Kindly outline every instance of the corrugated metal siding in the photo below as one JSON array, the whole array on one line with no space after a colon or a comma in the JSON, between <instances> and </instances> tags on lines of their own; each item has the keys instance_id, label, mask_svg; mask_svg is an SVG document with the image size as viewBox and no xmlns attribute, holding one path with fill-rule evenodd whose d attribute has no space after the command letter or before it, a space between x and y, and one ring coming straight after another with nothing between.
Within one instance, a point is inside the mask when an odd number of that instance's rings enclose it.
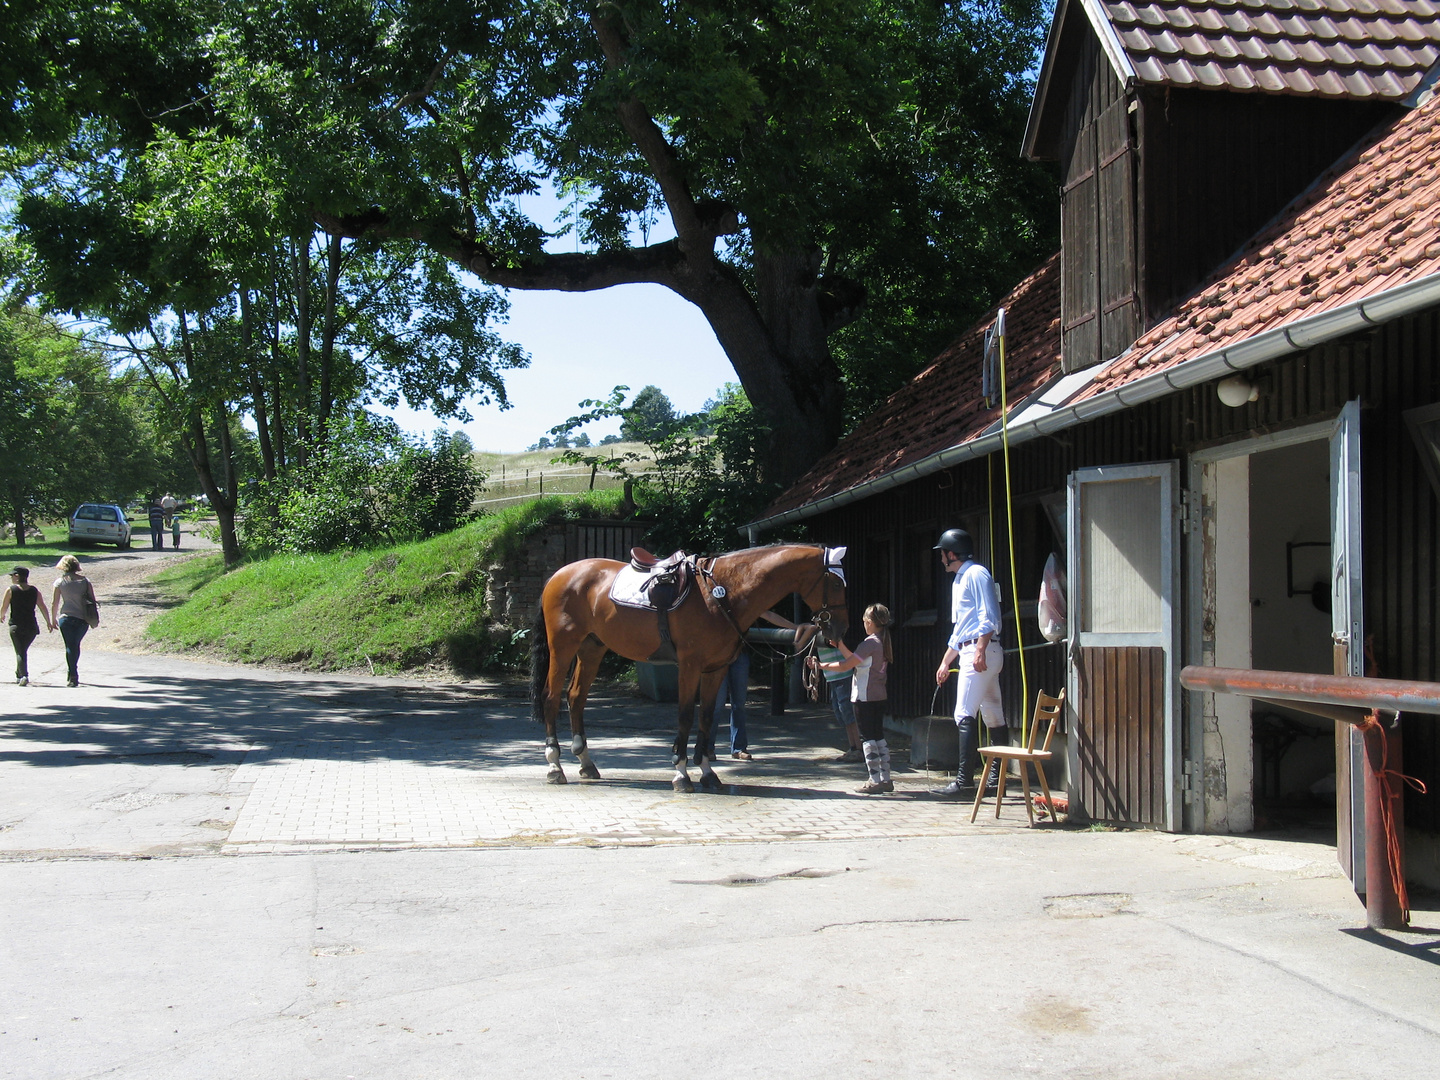
<instances>
[{"instance_id":1,"label":"corrugated metal siding","mask_svg":"<svg viewBox=\"0 0 1440 1080\"><path fill-rule=\"evenodd\" d=\"M1437 498L1425 479L1400 413L1440 399L1440 321L1432 311L1256 369L1263 390L1259 401L1234 410L1220 404L1211 386L1197 387L1012 450L1016 502L1063 490L1068 473L1078 467L1185 458L1193 450L1333 418L1345 402L1359 396L1365 404L1362 455L1364 477L1366 620L1383 676L1440 682L1440 543L1436 540ZM967 516L986 512L987 465L980 460L809 520L808 533L817 540L851 545L851 570L863 581L866 538L893 536L902 553L894 592L904 599L920 553L903 545L906 530L929 528L934 534ZM897 661L890 692L897 716L925 715L930 709L934 669L948 633L948 577L935 575L938 612L933 626L903 626L915 614L901 602L896 637ZM1406 814L1411 827L1440 832L1440 724L1420 717L1405 723L1406 770L1427 782L1429 796L1407 791ZM1038 572L1021 571L1022 602L1033 600L1038 592ZM1018 716L1017 671L1006 671L1007 710ZM866 599L851 590L852 622L857 624ZM1027 640L1039 642L1034 620L1027 622ZM1003 525L996 530L997 551L1004 552ZM943 695L938 710L948 713L952 705ZM1005 559L991 560L1002 578ZM996 505L996 526L1003 522L1003 507ZM996 490L1003 474L995 457ZM1028 567L1035 553L1020 558Z\"/></svg>"}]
</instances>

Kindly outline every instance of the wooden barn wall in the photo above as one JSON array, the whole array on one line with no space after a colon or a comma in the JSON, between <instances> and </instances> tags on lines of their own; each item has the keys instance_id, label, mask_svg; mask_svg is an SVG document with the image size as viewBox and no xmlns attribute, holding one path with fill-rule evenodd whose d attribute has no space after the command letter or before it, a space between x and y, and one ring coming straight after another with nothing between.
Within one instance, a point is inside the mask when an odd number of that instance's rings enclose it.
<instances>
[{"instance_id":1,"label":"wooden barn wall","mask_svg":"<svg viewBox=\"0 0 1440 1080\"><path fill-rule=\"evenodd\" d=\"M1152 325L1193 289L1377 123L1396 113L1390 105L1278 95L1150 88L1139 93L1141 271L1145 325Z\"/></svg>"},{"instance_id":2,"label":"wooden barn wall","mask_svg":"<svg viewBox=\"0 0 1440 1080\"><path fill-rule=\"evenodd\" d=\"M1331 419L1345 402L1359 396L1364 403L1362 443L1364 478L1366 625L1382 676L1440 682L1440 547L1436 538L1437 501L1402 418L1402 411L1440 400L1437 354L1440 320L1433 311L1255 369L1262 391L1259 401L1235 410L1220 404L1212 386L1197 387L1012 449L1020 594L1027 642L1041 644L1033 608L1046 555L1059 548L1044 528L1040 498L1064 491L1067 474L1080 467L1180 459L1197 449ZM926 715L931 711L934 668L948 635L948 581L930 548L939 532L960 523L978 529L992 500L996 553L990 562L1005 595L1006 647L1015 642L1004 528L1001 458L993 456L993 489L986 460L974 461L809 520L807 533L816 540L849 546L851 622L858 627L863 605L882 599L896 612L896 666L890 694L896 716ZM1407 824L1440 834L1440 723L1417 717L1405 720L1405 771L1426 781L1431 795L1406 791ZM1039 686L1062 686L1064 658L1059 648L1041 648L1032 657L1031 697ZM1019 703L1018 670L1007 657L1006 704L1012 718ZM953 701L944 693L934 708L948 714ZM882 574L866 563L879 557L889 562Z\"/></svg>"}]
</instances>

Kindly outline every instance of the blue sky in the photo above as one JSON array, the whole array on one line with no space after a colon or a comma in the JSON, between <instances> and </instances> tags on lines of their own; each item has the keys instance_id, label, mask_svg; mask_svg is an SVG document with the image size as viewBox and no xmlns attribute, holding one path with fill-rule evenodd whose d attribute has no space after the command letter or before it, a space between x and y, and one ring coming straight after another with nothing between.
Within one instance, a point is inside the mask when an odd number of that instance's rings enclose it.
<instances>
[{"instance_id":1,"label":"blue sky","mask_svg":"<svg viewBox=\"0 0 1440 1080\"><path fill-rule=\"evenodd\" d=\"M605 398L616 385L628 385L633 393L649 383L662 388L679 411L695 411L724 384L738 379L698 308L659 285L628 285L590 293L510 292L510 323L496 329L531 354L531 367L507 374L506 385L512 408L469 405L474 421L458 427L467 433L478 450L522 451L576 412L579 400ZM387 412L407 431L424 434L442 426L457 430L457 424L442 422L428 412L401 408ZM549 191L521 199L521 210L543 225L564 213L562 203ZM593 439L619 431L617 419L587 427ZM650 232L650 243L673 235L667 219ZM573 237L559 237L547 246L552 250L575 250Z\"/></svg>"}]
</instances>

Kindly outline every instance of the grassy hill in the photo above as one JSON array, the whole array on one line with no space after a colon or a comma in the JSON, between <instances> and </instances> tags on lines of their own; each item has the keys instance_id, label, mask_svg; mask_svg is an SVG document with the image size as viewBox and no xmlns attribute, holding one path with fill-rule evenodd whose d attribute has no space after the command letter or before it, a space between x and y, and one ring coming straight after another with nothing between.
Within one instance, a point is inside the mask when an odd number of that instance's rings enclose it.
<instances>
[{"instance_id":1,"label":"grassy hill","mask_svg":"<svg viewBox=\"0 0 1440 1080\"><path fill-rule=\"evenodd\" d=\"M591 471L588 467L558 464L553 461L561 451L552 449L517 453L477 452L471 457L489 477L476 503L478 509L489 510L514 505L542 494L573 493L591 490ZM589 448L583 452L620 458L627 453L641 454L645 460L626 463L631 474L646 472L653 467L646 444L629 442ZM623 478L601 467L596 473L593 491L619 489L623 484Z\"/></svg>"},{"instance_id":2,"label":"grassy hill","mask_svg":"<svg viewBox=\"0 0 1440 1080\"><path fill-rule=\"evenodd\" d=\"M238 661L293 665L312 670L360 669L388 673L434 665L464 672L521 665L529 646L522 635L490 629L485 600L486 568L514 553L525 539L551 520L613 515L622 493L613 490L568 497L549 495L494 512L454 532L425 541L382 550L311 556L278 555L249 562L225 574L219 555L196 558L160 574L156 580L169 594L186 602L155 619L148 632L155 641L177 648L201 648Z\"/></svg>"}]
</instances>

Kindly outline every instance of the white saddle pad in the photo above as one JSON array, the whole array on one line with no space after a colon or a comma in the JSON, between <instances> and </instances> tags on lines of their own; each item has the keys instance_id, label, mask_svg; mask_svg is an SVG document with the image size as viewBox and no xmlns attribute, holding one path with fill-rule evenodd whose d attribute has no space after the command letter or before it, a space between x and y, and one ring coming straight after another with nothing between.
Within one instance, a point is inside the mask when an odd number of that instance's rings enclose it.
<instances>
[{"instance_id":1,"label":"white saddle pad","mask_svg":"<svg viewBox=\"0 0 1440 1080\"><path fill-rule=\"evenodd\" d=\"M653 575L646 573L642 573L627 565L618 572L611 586L610 599L617 605L648 610L657 610L649 598L648 591L643 588ZM683 589L679 592L668 610L672 610L687 597L693 578L687 580Z\"/></svg>"}]
</instances>

